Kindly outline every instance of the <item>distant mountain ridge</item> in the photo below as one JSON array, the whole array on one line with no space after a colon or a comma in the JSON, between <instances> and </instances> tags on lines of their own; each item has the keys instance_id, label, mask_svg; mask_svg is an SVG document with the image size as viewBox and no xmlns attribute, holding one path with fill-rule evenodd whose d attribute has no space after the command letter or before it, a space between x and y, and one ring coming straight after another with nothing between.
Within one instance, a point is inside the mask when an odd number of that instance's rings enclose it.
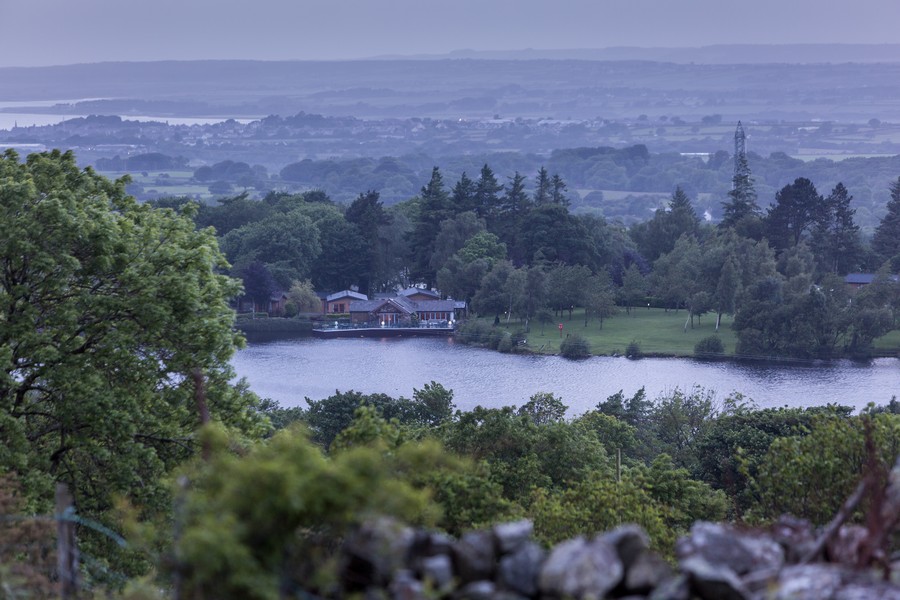
<instances>
[{"instance_id":1,"label":"distant mountain ridge","mask_svg":"<svg viewBox=\"0 0 900 600\"><path fill-rule=\"evenodd\" d=\"M429 60L451 58L459 58L493 60L534 60L538 59L611 61L638 60L662 62L710 64L754 64L777 63L802 64L827 63L867 63L900 62L900 44L720 44L697 47L649 47L621 46L600 48L558 49L485 50L460 49L446 54L412 55L408 56L395 55L372 57L378 59Z\"/></svg>"}]
</instances>

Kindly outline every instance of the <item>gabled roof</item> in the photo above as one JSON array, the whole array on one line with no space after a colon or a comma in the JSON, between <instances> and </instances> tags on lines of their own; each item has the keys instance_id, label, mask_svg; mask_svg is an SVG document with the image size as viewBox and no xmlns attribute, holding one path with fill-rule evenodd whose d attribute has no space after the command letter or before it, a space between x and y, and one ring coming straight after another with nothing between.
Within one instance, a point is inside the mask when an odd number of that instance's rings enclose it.
<instances>
[{"instance_id":1,"label":"gabled roof","mask_svg":"<svg viewBox=\"0 0 900 600\"><path fill-rule=\"evenodd\" d=\"M870 273L850 273L845 276L845 283L849 284L866 285L871 284L876 278L878 274ZM889 277L896 282L899 276L894 275Z\"/></svg>"},{"instance_id":2,"label":"gabled roof","mask_svg":"<svg viewBox=\"0 0 900 600\"><path fill-rule=\"evenodd\" d=\"M452 300L422 300L414 303L416 312L453 312L456 307L456 301Z\"/></svg>"},{"instance_id":3,"label":"gabled roof","mask_svg":"<svg viewBox=\"0 0 900 600\"><path fill-rule=\"evenodd\" d=\"M440 294L432 290L423 288L410 287L399 292L398 294L399 296L408 297L419 294L420 295L425 295L431 297L436 300L440 298Z\"/></svg>"},{"instance_id":4,"label":"gabled roof","mask_svg":"<svg viewBox=\"0 0 900 600\"><path fill-rule=\"evenodd\" d=\"M351 298L355 300L360 300L364 301L369 300L367 296L363 294L349 290L343 290L326 296L326 301L329 302L343 298L347 297Z\"/></svg>"},{"instance_id":5,"label":"gabled roof","mask_svg":"<svg viewBox=\"0 0 900 600\"><path fill-rule=\"evenodd\" d=\"M382 309L385 305L390 304L400 312L407 314L411 314L416 311L405 298L391 298L389 299L382 299L365 301L351 302L349 310L352 313L360 313L358 312L372 313Z\"/></svg>"}]
</instances>

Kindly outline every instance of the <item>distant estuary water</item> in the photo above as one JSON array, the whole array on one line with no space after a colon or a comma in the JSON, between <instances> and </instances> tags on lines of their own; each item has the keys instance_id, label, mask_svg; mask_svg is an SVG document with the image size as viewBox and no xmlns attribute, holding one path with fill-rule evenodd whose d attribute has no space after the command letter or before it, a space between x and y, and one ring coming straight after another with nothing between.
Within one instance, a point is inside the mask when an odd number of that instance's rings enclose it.
<instances>
[{"instance_id":1,"label":"distant estuary water","mask_svg":"<svg viewBox=\"0 0 900 600\"><path fill-rule=\"evenodd\" d=\"M256 394L276 400L283 406L306 406L305 398L322 399L338 390L411 397L413 389L435 380L453 391L455 406L466 411L476 406L495 407L524 404L535 392L551 392L562 398L572 416L592 409L601 401L620 390L631 395L644 385L650 398L677 388L688 390L697 385L715 391L718 400L738 391L761 408L785 406L800 407L837 403L861 409L871 402L886 404L894 394L900 398L900 359L878 359L864 363L847 361L801 364L774 364L696 361L689 359L639 359L599 357L574 362L555 356L531 356L511 355L465 346L451 339L436 338L324 340L306 337L250 342L247 348L238 352L232 362L239 377L245 377Z\"/></svg>"}]
</instances>

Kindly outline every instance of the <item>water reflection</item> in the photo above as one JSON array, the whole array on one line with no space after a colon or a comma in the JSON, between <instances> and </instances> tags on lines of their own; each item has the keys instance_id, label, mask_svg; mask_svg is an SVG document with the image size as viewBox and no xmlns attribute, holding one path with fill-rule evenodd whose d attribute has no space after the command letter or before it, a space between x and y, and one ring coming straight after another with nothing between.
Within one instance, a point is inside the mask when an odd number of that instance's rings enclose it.
<instances>
[{"instance_id":1,"label":"water reflection","mask_svg":"<svg viewBox=\"0 0 900 600\"><path fill-rule=\"evenodd\" d=\"M572 414L581 414L620 389L630 395L643 385L651 397L675 388L688 389L696 385L715 390L719 399L737 391L754 400L758 407L821 405L834 402L861 408L871 401L882 405L900 393L900 360L879 359L863 364L845 361L799 365L693 361L688 359L629 359L601 357L575 362L552 356L515 356L464 346L451 339L417 338L319 340L307 337L287 339L255 337L232 361L239 376L248 378L251 389L286 406L304 405L304 398L321 399L339 390L357 390L367 393L380 392L395 396L411 396L413 389L433 380L454 390L457 407L466 410L478 406L522 405L534 392L547 391L560 395Z\"/></svg>"}]
</instances>

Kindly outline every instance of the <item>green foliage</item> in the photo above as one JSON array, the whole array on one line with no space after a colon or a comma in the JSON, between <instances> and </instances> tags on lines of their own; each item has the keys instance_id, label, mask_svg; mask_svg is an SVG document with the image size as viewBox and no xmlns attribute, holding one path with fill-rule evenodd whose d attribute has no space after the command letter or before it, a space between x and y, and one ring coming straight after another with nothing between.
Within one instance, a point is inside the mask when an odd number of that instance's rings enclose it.
<instances>
[{"instance_id":1,"label":"green foliage","mask_svg":"<svg viewBox=\"0 0 900 600\"><path fill-rule=\"evenodd\" d=\"M618 482L608 474L593 472L561 491L536 490L532 501L531 515L534 521L536 537L545 544L554 544L579 535L592 535L629 523L635 523L643 527L650 537L652 546L659 551L666 552L673 546L677 533L666 526L662 508L640 483L631 478L627 473Z\"/></svg>"},{"instance_id":2,"label":"green foliage","mask_svg":"<svg viewBox=\"0 0 900 600\"><path fill-rule=\"evenodd\" d=\"M260 414L267 417L273 428L273 432L286 428L295 423L305 421L305 415L306 411L301 407L281 407L277 401L266 398L259 402L258 410Z\"/></svg>"},{"instance_id":3,"label":"green foliage","mask_svg":"<svg viewBox=\"0 0 900 600\"><path fill-rule=\"evenodd\" d=\"M640 343L636 340L632 340L626 347L625 352L625 356L629 358L641 358L642 354Z\"/></svg>"},{"instance_id":4,"label":"green foliage","mask_svg":"<svg viewBox=\"0 0 900 600\"><path fill-rule=\"evenodd\" d=\"M283 290L289 288L292 281L306 277L321 249L318 230L310 217L300 208L284 214L274 214L260 221L254 222L233 230L221 238L222 247L230 262L235 265L236 271L240 272L250 263L258 261L266 265Z\"/></svg>"},{"instance_id":5,"label":"green foliage","mask_svg":"<svg viewBox=\"0 0 900 600\"><path fill-rule=\"evenodd\" d=\"M584 338L577 334L570 334L560 343L560 355L566 358L573 359L581 359L590 357L591 355L589 343Z\"/></svg>"},{"instance_id":6,"label":"green foliage","mask_svg":"<svg viewBox=\"0 0 900 600\"><path fill-rule=\"evenodd\" d=\"M725 351L724 345L720 337L716 335L712 335L702 339L695 345L694 354L701 357L713 355L711 356L723 355Z\"/></svg>"},{"instance_id":7,"label":"green foliage","mask_svg":"<svg viewBox=\"0 0 900 600\"><path fill-rule=\"evenodd\" d=\"M316 313L321 312L321 299L316 295L310 280L301 280L299 281L294 281L287 293L289 301L293 303L297 308L297 312L306 313Z\"/></svg>"},{"instance_id":8,"label":"green foliage","mask_svg":"<svg viewBox=\"0 0 900 600\"><path fill-rule=\"evenodd\" d=\"M882 261L889 261L896 258L900 253L900 216L900 177L890 185L890 199L887 205L887 211L875 231L872 241L872 248Z\"/></svg>"},{"instance_id":9,"label":"green foliage","mask_svg":"<svg viewBox=\"0 0 900 600\"><path fill-rule=\"evenodd\" d=\"M695 386L688 393L676 388L671 392L658 398L654 404L650 418L654 425L656 437L660 445L661 451L670 455L678 466L687 468L691 472L696 471L698 456L697 447L719 412L719 408L714 401L714 392Z\"/></svg>"},{"instance_id":10,"label":"green foliage","mask_svg":"<svg viewBox=\"0 0 900 600\"><path fill-rule=\"evenodd\" d=\"M450 451L489 464L491 479L502 487L505 498L523 503L527 502L531 488L539 487L548 488L561 486L570 481L578 480L589 472L608 469L608 459L603 446L592 432L563 422L554 421L541 425L536 424L530 416L518 415L513 407L494 409L477 407L471 411L459 414L457 419L444 425L440 431L441 440Z\"/></svg>"},{"instance_id":11,"label":"green foliage","mask_svg":"<svg viewBox=\"0 0 900 600\"><path fill-rule=\"evenodd\" d=\"M229 383L234 375L228 362L241 339L231 330L234 316L227 301L238 293L239 283L220 274L227 266L211 229L197 231L191 219L195 206L186 204L182 213L140 205L125 193L126 180L111 182L89 170L80 170L72 153L31 154L23 164L11 150L0 159L0 254L5 265L0 274L0 471L22 472L28 497L50 503L53 480L67 482L78 500L79 514L99 519L111 509L113 495L127 495L149 515L166 511L170 503L163 477L195 450L192 433L197 424L192 373L203 374L206 403L212 418L253 438L263 434L267 426L254 410L255 396ZM85 552L103 554L103 542L87 531L82 539Z\"/></svg>"},{"instance_id":12,"label":"green foliage","mask_svg":"<svg viewBox=\"0 0 900 600\"><path fill-rule=\"evenodd\" d=\"M528 402L519 409L517 414L530 418L532 422L538 425L545 425L551 423L557 423L563 420L568 407L562 403L562 400L551 393L539 392L531 396Z\"/></svg>"},{"instance_id":13,"label":"green foliage","mask_svg":"<svg viewBox=\"0 0 900 600\"><path fill-rule=\"evenodd\" d=\"M638 448L637 428L612 415L596 410L587 412L574 421L574 425L586 428L595 434L610 456L615 456L617 451L621 451L624 456L634 456Z\"/></svg>"},{"instance_id":14,"label":"green foliage","mask_svg":"<svg viewBox=\"0 0 900 600\"><path fill-rule=\"evenodd\" d=\"M471 319L461 323L455 328L454 337L465 344L478 346L487 344L489 336L494 329L484 321L475 319Z\"/></svg>"},{"instance_id":15,"label":"green foliage","mask_svg":"<svg viewBox=\"0 0 900 600\"><path fill-rule=\"evenodd\" d=\"M807 519L818 525L824 525L835 515L845 500L858 484L866 459L864 430L870 423L879 463L886 470L890 470L900 452L900 416L883 413L850 418L833 416L822 416L814 419L807 434L780 438L773 441L761 462L753 484L758 500L753 509L753 516L765 520L771 520L786 512Z\"/></svg>"},{"instance_id":16,"label":"green foliage","mask_svg":"<svg viewBox=\"0 0 900 600\"><path fill-rule=\"evenodd\" d=\"M428 445L404 446L390 456L372 447L359 446L343 450L328 459L298 431L282 431L268 442L235 454L227 448L227 439L218 432L207 430L204 435L211 448L209 460L195 464L185 474L191 484L183 496L182 529L174 550L185 597L230 598L277 598L285 586L317 591L329 590L334 575L330 561L337 540L355 524L375 515L393 515L421 525L433 524L437 515L425 489L418 489L397 475L425 468L437 468L441 461L438 449Z\"/></svg>"},{"instance_id":17,"label":"green foliage","mask_svg":"<svg viewBox=\"0 0 900 600\"><path fill-rule=\"evenodd\" d=\"M642 488L659 503L664 521L667 526L680 533L687 531L696 520L711 521L724 520L727 511L728 499L722 490L713 490L707 483L692 479L688 470L676 466L669 455L662 453L655 457L649 467L639 466L633 468L631 476L640 481Z\"/></svg>"},{"instance_id":18,"label":"green foliage","mask_svg":"<svg viewBox=\"0 0 900 600\"><path fill-rule=\"evenodd\" d=\"M429 426L437 426L453 417L455 406L453 402L453 391L434 381L425 384L421 390L414 388L413 395L413 400L419 413L419 420Z\"/></svg>"},{"instance_id":19,"label":"green foliage","mask_svg":"<svg viewBox=\"0 0 900 600\"><path fill-rule=\"evenodd\" d=\"M395 399L385 394L376 393L368 395L353 391L343 392L336 391L335 395L319 400L305 399L309 407L305 415L306 424L310 427L312 439L327 449L339 434L351 424L358 408L362 406L370 406L376 408L381 416L387 420L396 419L402 424L415 424L418 420L418 412L413 402L404 398Z\"/></svg>"},{"instance_id":20,"label":"green foliage","mask_svg":"<svg viewBox=\"0 0 900 600\"><path fill-rule=\"evenodd\" d=\"M749 485L758 473L760 464L773 441L780 438L806 435L814 418L847 418L850 413L849 407L832 406L808 408L774 408L759 410L739 406L726 414L719 414L711 423L697 443L698 464L695 473L700 479L727 493L738 516L746 512L755 501Z\"/></svg>"}]
</instances>

